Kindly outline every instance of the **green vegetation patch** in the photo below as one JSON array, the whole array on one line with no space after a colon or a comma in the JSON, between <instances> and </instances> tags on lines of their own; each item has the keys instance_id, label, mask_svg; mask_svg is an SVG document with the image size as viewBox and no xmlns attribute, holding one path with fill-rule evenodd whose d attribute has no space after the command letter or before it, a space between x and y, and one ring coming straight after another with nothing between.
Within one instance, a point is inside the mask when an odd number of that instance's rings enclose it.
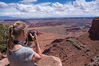
<instances>
[{"instance_id":1,"label":"green vegetation patch","mask_svg":"<svg viewBox=\"0 0 99 66\"><path fill-rule=\"evenodd\" d=\"M8 29L9 25L6 25L0 24L0 51L6 50L5 49L7 45L7 41L9 33Z\"/></svg>"}]
</instances>

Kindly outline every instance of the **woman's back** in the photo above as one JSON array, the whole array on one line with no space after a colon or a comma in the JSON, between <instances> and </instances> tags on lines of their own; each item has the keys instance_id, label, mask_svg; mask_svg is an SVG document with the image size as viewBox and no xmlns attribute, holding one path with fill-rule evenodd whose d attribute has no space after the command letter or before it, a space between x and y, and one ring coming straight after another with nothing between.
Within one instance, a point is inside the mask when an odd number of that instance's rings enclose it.
<instances>
[{"instance_id":1,"label":"woman's back","mask_svg":"<svg viewBox=\"0 0 99 66\"><path fill-rule=\"evenodd\" d=\"M22 46L22 47L15 51L12 50L12 54L10 55L7 54L8 57L8 60L9 60L12 66L35 66L32 60L32 58L34 54L34 51L32 50L32 48L29 48L29 47L24 47ZM8 53L8 52L7 53Z\"/></svg>"},{"instance_id":2,"label":"woman's back","mask_svg":"<svg viewBox=\"0 0 99 66\"><path fill-rule=\"evenodd\" d=\"M41 55L42 55L39 45L37 41L37 36L35 32L34 31L34 35L33 36L30 32L28 35L28 26L23 22L15 22L14 24L9 27L9 38L7 47L8 47L7 53L9 62L10 62L12 66L34 66L34 65L33 61L37 61L37 60L41 59ZM29 34L34 41L36 48L36 52L34 52L32 48L26 47L24 47L24 43L25 41L28 37Z\"/></svg>"}]
</instances>

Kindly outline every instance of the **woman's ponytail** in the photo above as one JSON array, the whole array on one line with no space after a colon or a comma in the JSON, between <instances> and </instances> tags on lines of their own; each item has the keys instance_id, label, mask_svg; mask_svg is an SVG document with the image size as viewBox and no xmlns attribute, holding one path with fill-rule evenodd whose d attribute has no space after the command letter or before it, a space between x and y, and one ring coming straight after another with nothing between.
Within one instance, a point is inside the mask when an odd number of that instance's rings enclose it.
<instances>
[{"instance_id":1,"label":"woman's ponytail","mask_svg":"<svg viewBox=\"0 0 99 66\"><path fill-rule=\"evenodd\" d=\"M13 32L14 28L15 27L11 26L9 28L9 34L8 47L8 54L11 55L12 54L13 44L12 45L13 37Z\"/></svg>"}]
</instances>

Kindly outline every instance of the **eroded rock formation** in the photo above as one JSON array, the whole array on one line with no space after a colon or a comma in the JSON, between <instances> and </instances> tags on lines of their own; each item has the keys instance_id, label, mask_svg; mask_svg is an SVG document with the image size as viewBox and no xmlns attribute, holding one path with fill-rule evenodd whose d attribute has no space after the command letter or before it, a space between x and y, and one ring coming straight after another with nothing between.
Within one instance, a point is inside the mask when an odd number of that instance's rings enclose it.
<instances>
[{"instance_id":1,"label":"eroded rock formation","mask_svg":"<svg viewBox=\"0 0 99 66\"><path fill-rule=\"evenodd\" d=\"M89 33L87 33L78 37L70 37L63 40L59 42L54 42L50 45L50 47L43 52L44 54L51 55L58 57L61 59L63 66L87 66L87 65L90 61L90 60L96 56L96 55L99 56L99 40L95 40L95 41L91 39L98 39L99 37L99 18L95 18L92 23L92 26L90 30L89 29ZM93 64L98 63L99 63L99 61L97 61ZM56 40L58 41L58 39ZM99 64L97 65L99 66ZM93 66L92 64L91 66Z\"/></svg>"},{"instance_id":2,"label":"eroded rock formation","mask_svg":"<svg viewBox=\"0 0 99 66\"><path fill-rule=\"evenodd\" d=\"M94 40L99 40L99 17L95 18L92 22L92 25L90 31L89 29L90 37L93 41Z\"/></svg>"}]
</instances>

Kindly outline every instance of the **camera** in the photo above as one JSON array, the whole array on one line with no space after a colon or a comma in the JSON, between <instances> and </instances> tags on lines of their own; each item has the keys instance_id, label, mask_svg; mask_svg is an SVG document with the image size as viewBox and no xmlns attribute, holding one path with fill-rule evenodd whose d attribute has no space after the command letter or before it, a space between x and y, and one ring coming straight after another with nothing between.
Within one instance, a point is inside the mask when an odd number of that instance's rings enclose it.
<instances>
[{"instance_id":1,"label":"camera","mask_svg":"<svg viewBox=\"0 0 99 66\"><path fill-rule=\"evenodd\" d=\"M36 35L34 34L36 33L31 30L29 30L28 33L28 41L33 41L31 36L30 35L31 32L32 36Z\"/></svg>"}]
</instances>

